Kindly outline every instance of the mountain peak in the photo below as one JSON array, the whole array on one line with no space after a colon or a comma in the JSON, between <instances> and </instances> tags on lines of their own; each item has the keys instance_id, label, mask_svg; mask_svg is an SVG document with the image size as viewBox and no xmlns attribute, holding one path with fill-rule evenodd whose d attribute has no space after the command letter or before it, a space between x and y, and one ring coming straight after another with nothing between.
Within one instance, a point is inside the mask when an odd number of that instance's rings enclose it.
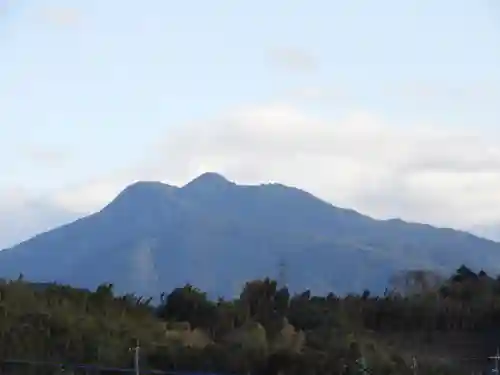
<instances>
[{"instance_id":1,"label":"mountain peak","mask_svg":"<svg viewBox=\"0 0 500 375\"><path fill-rule=\"evenodd\" d=\"M175 187L156 181L139 181L131 184L121 191L115 199L110 203L106 207L121 205L133 205L139 204L144 205L148 203L153 204L157 204L158 201L164 199Z\"/></svg>"},{"instance_id":2,"label":"mountain peak","mask_svg":"<svg viewBox=\"0 0 500 375\"><path fill-rule=\"evenodd\" d=\"M131 184L124 189L120 194L121 195L125 194L129 195L139 195L155 193L164 193L172 188L172 186L156 181L138 181Z\"/></svg>"},{"instance_id":3,"label":"mountain peak","mask_svg":"<svg viewBox=\"0 0 500 375\"><path fill-rule=\"evenodd\" d=\"M207 189L214 189L226 187L232 183L223 176L217 173L213 172L206 172L197 177L191 181L187 184L183 186L183 189L190 189L194 188Z\"/></svg>"}]
</instances>

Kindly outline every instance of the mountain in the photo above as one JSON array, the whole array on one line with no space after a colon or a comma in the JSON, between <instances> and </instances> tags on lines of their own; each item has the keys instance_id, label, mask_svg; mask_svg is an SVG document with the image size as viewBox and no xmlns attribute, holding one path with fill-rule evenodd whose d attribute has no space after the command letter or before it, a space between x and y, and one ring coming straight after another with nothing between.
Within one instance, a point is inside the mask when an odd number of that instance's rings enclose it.
<instances>
[{"instance_id":1,"label":"mountain","mask_svg":"<svg viewBox=\"0 0 500 375\"><path fill-rule=\"evenodd\" d=\"M480 237L486 238L495 241L500 242L500 224L496 224L479 226L472 227L469 231L474 234Z\"/></svg>"},{"instance_id":2,"label":"mountain","mask_svg":"<svg viewBox=\"0 0 500 375\"><path fill-rule=\"evenodd\" d=\"M235 184L214 173L205 173L181 188L157 182L138 182L128 187L101 211L40 235L13 247L0 252L0 276L13 278L22 273L28 279L41 282L57 281L91 289L104 282L113 282L118 292L133 292L144 295L154 295L189 282L215 295L229 296L240 290L241 284L247 280L268 276L277 277L280 272L292 290L308 288L317 293L361 291L364 287L377 292L383 291L390 277L397 271L412 268L429 268L448 272L462 264L495 273L500 271L500 244L464 232L393 220L376 220L351 210L338 208L299 189L276 184L244 186Z\"/></svg>"},{"instance_id":3,"label":"mountain","mask_svg":"<svg viewBox=\"0 0 500 375\"><path fill-rule=\"evenodd\" d=\"M11 246L30 237L35 233L39 233L59 226L62 224L76 219L79 215L73 212L68 211L54 204L47 203L42 200L15 200L7 202L0 196L0 249L4 247Z\"/></svg>"}]
</instances>

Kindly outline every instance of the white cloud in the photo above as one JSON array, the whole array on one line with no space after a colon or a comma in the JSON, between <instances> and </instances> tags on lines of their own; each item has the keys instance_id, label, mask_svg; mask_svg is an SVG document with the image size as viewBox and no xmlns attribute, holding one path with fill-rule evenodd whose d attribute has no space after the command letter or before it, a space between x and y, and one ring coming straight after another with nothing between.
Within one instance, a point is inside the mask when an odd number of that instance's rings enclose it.
<instances>
[{"instance_id":1,"label":"white cloud","mask_svg":"<svg viewBox=\"0 0 500 375\"><path fill-rule=\"evenodd\" d=\"M79 215L49 201L41 199L30 199L26 191L18 190L11 190L7 191L0 191L0 250L25 240L38 233L46 231L76 219Z\"/></svg>"},{"instance_id":2,"label":"white cloud","mask_svg":"<svg viewBox=\"0 0 500 375\"><path fill-rule=\"evenodd\" d=\"M98 178L81 185L69 187L62 189L52 196L50 200L54 206L63 207L73 212L77 212L81 214L86 214L94 212L100 209L116 196L122 190L128 185L137 180L141 180L146 177L142 171L137 174L131 169L124 172L119 172L103 178ZM138 175L143 177L143 178L134 178ZM157 175L157 179L161 178Z\"/></svg>"},{"instance_id":3,"label":"white cloud","mask_svg":"<svg viewBox=\"0 0 500 375\"><path fill-rule=\"evenodd\" d=\"M80 10L76 8L68 6L49 6L42 8L41 17L45 22L51 25L62 27L75 26L81 21L82 15Z\"/></svg>"},{"instance_id":4,"label":"white cloud","mask_svg":"<svg viewBox=\"0 0 500 375\"><path fill-rule=\"evenodd\" d=\"M420 100L435 101L445 101L451 103L459 103L468 105L472 102L485 102L488 104L497 103L500 97L500 86L496 82L479 81L467 84L462 83L446 84L442 84L415 82L411 84L407 84L385 93L391 95L403 95L407 97Z\"/></svg>"},{"instance_id":5,"label":"white cloud","mask_svg":"<svg viewBox=\"0 0 500 375\"><path fill-rule=\"evenodd\" d=\"M278 67L297 72L301 72L308 73L316 71L318 67L318 62L312 55L305 51L299 49L293 48L277 48L269 51L269 56L272 62Z\"/></svg>"},{"instance_id":6,"label":"white cloud","mask_svg":"<svg viewBox=\"0 0 500 375\"><path fill-rule=\"evenodd\" d=\"M52 147L45 147L31 146L26 148L25 152L23 154L25 160L31 163L45 167L49 167L53 168L58 167L64 164L70 160L70 155L56 146Z\"/></svg>"},{"instance_id":7,"label":"white cloud","mask_svg":"<svg viewBox=\"0 0 500 375\"><path fill-rule=\"evenodd\" d=\"M284 103L258 107L239 108L217 119L203 123L187 124L171 129L151 163L133 171L126 171L80 188L67 191L56 197L56 202L72 210L89 212L100 208L132 180L144 179L162 180L179 186L204 171L217 171L240 183L253 183L276 181L305 189L341 207L349 207L380 218L397 217L440 225L461 227L500 220L500 213L493 208L500 199L500 145L496 134L481 134L480 130L451 128L428 124L392 124L371 114L353 114L341 120L332 120L316 117Z\"/></svg>"},{"instance_id":8,"label":"white cloud","mask_svg":"<svg viewBox=\"0 0 500 375\"><path fill-rule=\"evenodd\" d=\"M329 88L329 89L317 87L306 86L296 89L294 89L287 93L287 97L292 101L296 100L302 103L320 103L339 106L343 103L351 103L355 102L355 96L353 92L339 88L335 89Z\"/></svg>"}]
</instances>

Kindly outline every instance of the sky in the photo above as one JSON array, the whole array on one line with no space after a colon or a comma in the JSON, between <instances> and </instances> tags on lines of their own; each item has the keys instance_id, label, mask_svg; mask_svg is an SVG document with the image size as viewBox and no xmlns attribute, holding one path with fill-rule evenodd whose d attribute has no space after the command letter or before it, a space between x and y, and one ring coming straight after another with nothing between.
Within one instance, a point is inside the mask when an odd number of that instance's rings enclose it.
<instances>
[{"instance_id":1,"label":"sky","mask_svg":"<svg viewBox=\"0 0 500 375\"><path fill-rule=\"evenodd\" d=\"M130 0L0 0L0 167L0 246L100 209L128 184L138 180L159 180L180 186L205 171L219 172L234 182L253 184L274 181L302 188L340 207L352 208L378 218L400 217L406 220L462 228L500 225L500 113L500 3L495 0L378 0L177 1L149 0L140 3Z\"/></svg>"}]
</instances>

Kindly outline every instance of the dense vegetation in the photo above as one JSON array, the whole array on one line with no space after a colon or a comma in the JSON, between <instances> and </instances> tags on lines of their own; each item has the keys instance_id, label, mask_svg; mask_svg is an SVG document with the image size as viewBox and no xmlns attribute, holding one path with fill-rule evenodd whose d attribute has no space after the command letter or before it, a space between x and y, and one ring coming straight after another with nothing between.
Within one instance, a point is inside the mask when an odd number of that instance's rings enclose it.
<instances>
[{"instance_id":1,"label":"dense vegetation","mask_svg":"<svg viewBox=\"0 0 500 375\"><path fill-rule=\"evenodd\" d=\"M113 296L113 285L103 285L93 292L54 284L46 285L32 284L21 279L0 284L0 356L2 360L11 359L55 361L74 363L97 363L108 366L131 367L133 357L129 349L137 339L141 345L141 363L143 367L165 370L198 370L240 374L339 374L369 373L374 374L412 374L412 357L417 356L419 374L458 373L480 368L484 363L472 361L466 365L458 360L463 357L484 358L495 350L496 342L488 343L488 335L500 326L500 279L491 278L483 272L477 274L462 266L449 279L443 280L430 272L414 271L397 276L384 296L371 296L368 290L361 295L339 297L332 294L322 297L312 296L308 291L291 297L286 288L280 288L270 279L248 282L239 297L231 301L210 301L203 292L189 285L162 296L159 306L133 295ZM455 352L451 344L458 336L475 345Z\"/></svg>"}]
</instances>

